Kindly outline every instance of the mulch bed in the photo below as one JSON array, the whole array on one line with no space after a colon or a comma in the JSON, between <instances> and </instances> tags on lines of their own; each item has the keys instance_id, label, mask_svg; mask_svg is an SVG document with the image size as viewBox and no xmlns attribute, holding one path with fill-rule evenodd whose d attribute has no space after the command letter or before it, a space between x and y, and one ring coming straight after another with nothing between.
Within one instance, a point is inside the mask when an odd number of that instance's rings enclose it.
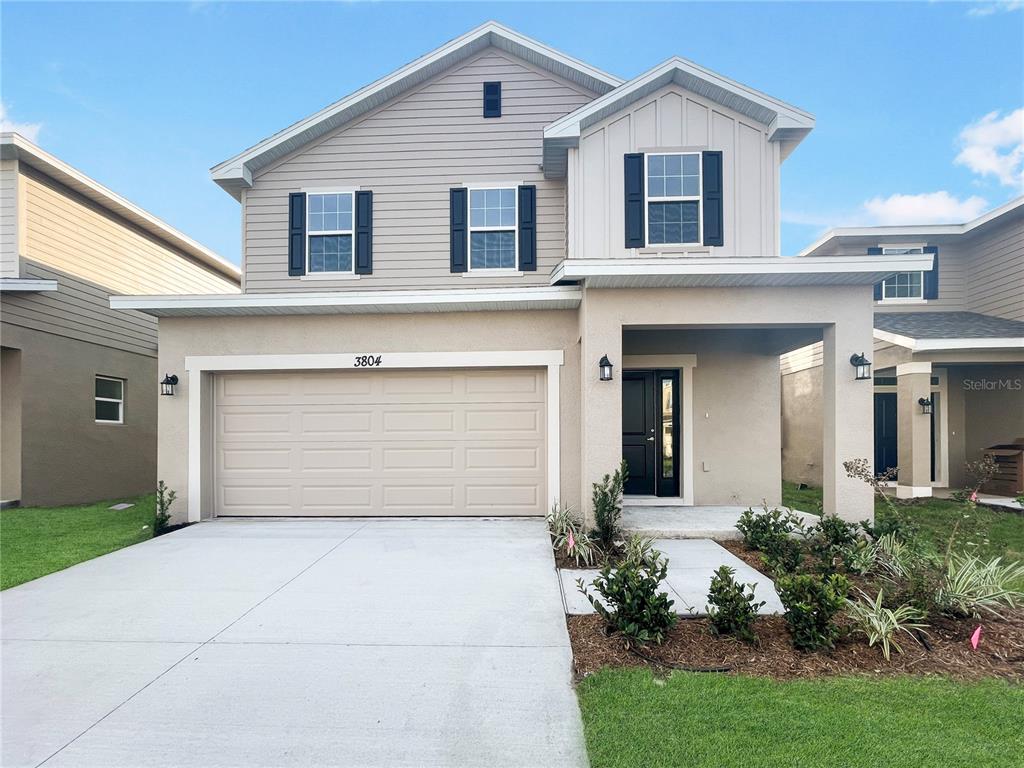
<instances>
[{"instance_id":1,"label":"mulch bed","mask_svg":"<svg viewBox=\"0 0 1024 768\"><path fill-rule=\"evenodd\" d=\"M870 648L860 634L841 639L833 651L808 653L793 649L785 621L781 616L758 617L755 627L759 642L749 645L731 638L719 638L711 635L707 619L681 619L662 645L647 645L637 649L646 659L626 648L622 635L607 636L602 618L594 614L567 617L576 674L580 679L606 666L630 667L645 666L660 674L679 668L701 671L718 671L784 680L846 675L893 676L906 675L939 675L960 681L996 677L1024 683L1024 611L1002 620L964 620L938 619L930 622L928 638L931 651L907 636L897 638L905 653L893 651L891 660L886 662L879 647ZM970 637L979 622L984 627L977 652L970 647Z\"/></svg>"}]
</instances>

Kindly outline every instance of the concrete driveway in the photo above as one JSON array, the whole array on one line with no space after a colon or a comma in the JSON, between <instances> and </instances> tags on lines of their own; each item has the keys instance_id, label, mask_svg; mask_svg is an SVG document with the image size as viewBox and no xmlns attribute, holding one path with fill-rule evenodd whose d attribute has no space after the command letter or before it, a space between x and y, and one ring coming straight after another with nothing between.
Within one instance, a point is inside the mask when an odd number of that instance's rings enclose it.
<instances>
[{"instance_id":1,"label":"concrete driveway","mask_svg":"<svg viewBox=\"0 0 1024 768\"><path fill-rule=\"evenodd\" d=\"M205 523L90 561L2 593L2 765L6 766L343 766L586 766L580 717L571 683L571 657L558 584L545 528L540 520L399 520L331 521L221 521Z\"/></svg>"}]
</instances>

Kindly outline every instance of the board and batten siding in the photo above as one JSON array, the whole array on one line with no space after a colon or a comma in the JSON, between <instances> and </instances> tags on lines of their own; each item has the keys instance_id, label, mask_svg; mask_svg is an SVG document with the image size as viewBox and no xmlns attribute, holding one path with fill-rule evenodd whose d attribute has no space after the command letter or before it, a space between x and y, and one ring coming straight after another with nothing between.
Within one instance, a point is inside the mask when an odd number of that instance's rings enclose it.
<instances>
[{"instance_id":1,"label":"board and batten siding","mask_svg":"<svg viewBox=\"0 0 1024 768\"><path fill-rule=\"evenodd\" d=\"M546 180L541 169L543 127L593 99L595 95L496 48L488 48L473 58L318 141L299 150L259 173L243 198L245 292L251 293L547 285L549 272L565 255L565 180ZM518 182L537 186L537 270L518 277L497 277L479 273L451 274L449 260L449 188L479 182ZM287 276L288 194L303 188L335 188L373 190L373 274L347 279ZM482 82L502 81L502 117L489 119L482 118Z\"/></svg>"},{"instance_id":2,"label":"board and batten siding","mask_svg":"<svg viewBox=\"0 0 1024 768\"><path fill-rule=\"evenodd\" d=\"M17 204L18 184L18 161L14 159L0 160L0 278L19 278L18 229L18 208Z\"/></svg>"},{"instance_id":3,"label":"board and batten siding","mask_svg":"<svg viewBox=\"0 0 1024 768\"><path fill-rule=\"evenodd\" d=\"M768 141L766 127L675 85L669 85L633 106L611 116L582 132L579 149L569 150L569 184L570 258L623 258L636 255L695 255L763 257L779 255L779 144ZM720 247L694 246L655 246L639 249L626 249L624 243L624 154L636 152L650 153L708 149L723 151L724 245Z\"/></svg>"},{"instance_id":4,"label":"board and batten siding","mask_svg":"<svg viewBox=\"0 0 1024 768\"><path fill-rule=\"evenodd\" d=\"M19 208L22 212L22 277L58 280L58 290L38 293L4 293L2 306L3 322L83 341L154 356L157 346L157 319L137 312L114 311L109 308L110 294L234 293L238 285L25 164L21 164Z\"/></svg>"},{"instance_id":5,"label":"board and batten siding","mask_svg":"<svg viewBox=\"0 0 1024 768\"><path fill-rule=\"evenodd\" d=\"M971 255L970 272L967 290L967 310L1005 318L1024 321L1024 220L1020 219L973 238L967 246Z\"/></svg>"}]
</instances>

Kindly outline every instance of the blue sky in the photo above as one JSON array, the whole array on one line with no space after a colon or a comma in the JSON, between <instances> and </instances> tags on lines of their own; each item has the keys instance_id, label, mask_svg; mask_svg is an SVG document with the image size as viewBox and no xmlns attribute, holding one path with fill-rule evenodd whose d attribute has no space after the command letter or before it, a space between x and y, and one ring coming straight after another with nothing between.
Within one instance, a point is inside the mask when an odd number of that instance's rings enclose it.
<instances>
[{"instance_id":1,"label":"blue sky","mask_svg":"<svg viewBox=\"0 0 1024 768\"><path fill-rule=\"evenodd\" d=\"M0 12L0 95L3 129L21 128L48 150L237 263L240 249L238 204L208 178L209 167L490 18L627 79L676 54L812 112L818 126L782 167L783 254L796 253L829 226L914 221L960 221L1022 194L1021 167L1024 155L1024 16L1020 0L994 2L553 4L237 3L4 3Z\"/></svg>"}]
</instances>

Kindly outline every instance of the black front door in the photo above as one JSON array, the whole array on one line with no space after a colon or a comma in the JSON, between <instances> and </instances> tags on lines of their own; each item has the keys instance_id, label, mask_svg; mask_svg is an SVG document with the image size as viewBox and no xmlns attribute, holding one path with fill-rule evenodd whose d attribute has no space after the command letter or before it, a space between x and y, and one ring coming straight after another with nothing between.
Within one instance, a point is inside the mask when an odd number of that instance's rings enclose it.
<instances>
[{"instance_id":1,"label":"black front door","mask_svg":"<svg viewBox=\"0 0 1024 768\"><path fill-rule=\"evenodd\" d=\"M679 494L679 372L672 370L624 371L622 389L622 455L629 468L629 473L624 489L625 494L642 495L674 496Z\"/></svg>"},{"instance_id":2,"label":"black front door","mask_svg":"<svg viewBox=\"0 0 1024 768\"><path fill-rule=\"evenodd\" d=\"M874 395L874 425L875 453L874 468L876 475L882 474L891 468L898 466L897 443L897 393L876 393Z\"/></svg>"}]
</instances>

